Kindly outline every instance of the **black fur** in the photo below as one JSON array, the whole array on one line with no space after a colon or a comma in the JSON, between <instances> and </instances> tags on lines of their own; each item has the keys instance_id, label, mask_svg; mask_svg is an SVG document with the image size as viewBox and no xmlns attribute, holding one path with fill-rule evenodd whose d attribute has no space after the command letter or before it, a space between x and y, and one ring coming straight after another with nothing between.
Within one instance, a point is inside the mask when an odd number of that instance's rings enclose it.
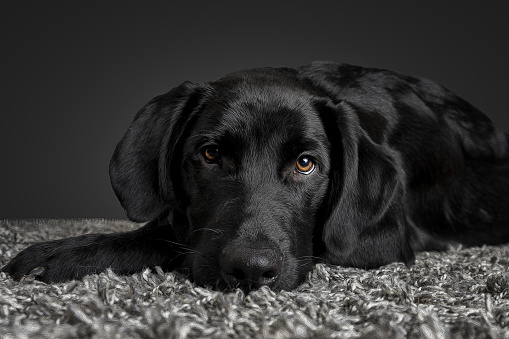
<instances>
[{"instance_id":1,"label":"black fur","mask_svg":"<svg viewBox=\"0 0 509 339\"><path fill-rule=\"evenodd\" d=\"M461 243L468 246L509 242L509 163L508 134L496 129L485 115L467 102L446 89L428 80L401 75L391 71L340 64L319 62L298 68L264 68L235 72L211 83L195 84L187 82L149 102L137 115L112 157L110 171L112 185L129 218L147 224L137 231L110 235L88 235L33 245L22 252L2 269L18 279L29 273L44 281L63 281L102 271L109 267L120 273L136 272L146 267L160 266L167 270L179 269L201 284L220 288L238 286L247 290L267 285L276 290L295 288L317 260L331 264L372 268L398 260L411 265L416 251L445 249L449 243ZM307 174L300 173L297 164L314 169Z\"/></svg>"}]
</instances>

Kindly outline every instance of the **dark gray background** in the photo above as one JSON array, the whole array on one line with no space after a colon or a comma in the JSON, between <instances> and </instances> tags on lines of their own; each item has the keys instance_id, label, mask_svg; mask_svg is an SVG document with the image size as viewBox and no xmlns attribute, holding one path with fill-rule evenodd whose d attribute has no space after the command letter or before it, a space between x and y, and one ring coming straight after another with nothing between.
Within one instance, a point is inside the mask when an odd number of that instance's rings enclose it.
<instances>
[{"instance_id":1,"label":"dark gray background","mask_svg":"<svg viewBox=\"0 0 509 339\"><path fill-rule=\"evenodd\" d=\"M129 125L138 109L154 96L165 92L185 80L196 82L213 80L231 71L258 66L297 66L316 60L329 60L390 69L432 79L461 95L486 113L503 129L509 130L509 114L506 104L509 74L507 44L508 25L504 8L491 5L486 8L464 2L459 5L394 3L388 2L372 5L360 1L353 5L338 1L332 4L316 1L302 4L260 1L252 5L235 4L218 5L211 1L200 4L193 1L186 5L149 6L145 5L101 5L36 2L18 2L16 9L3 6L0 16L1 46L0 195L0 218L25 217L90 217L121 218L125 215L110 187L107 164L115 146Z\"/></svg>"}]
</instances>

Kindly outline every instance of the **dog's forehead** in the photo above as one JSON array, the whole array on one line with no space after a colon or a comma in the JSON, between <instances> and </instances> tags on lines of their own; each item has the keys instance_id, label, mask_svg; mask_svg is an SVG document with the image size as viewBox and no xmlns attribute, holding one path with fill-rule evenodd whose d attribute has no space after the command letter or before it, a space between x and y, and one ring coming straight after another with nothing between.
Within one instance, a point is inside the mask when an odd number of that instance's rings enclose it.
<instances>
[{"instance_id":1,"label":"dog's forehead","mask_svg":"<svg viewBox=\"0 0 509 339\"><path fill-rule=\"evenodd\" d=\"M320 118L314 104L315 98L306 91L284 83L274 83L257 79L257 81L246 81L223 87L218 88L212 96L201 117L201 127L220 136L228 136L240 140L250 140L278 138L285 139L291 137L298 137L313 138L324 133Z\"/></svg>"}]
</instances>

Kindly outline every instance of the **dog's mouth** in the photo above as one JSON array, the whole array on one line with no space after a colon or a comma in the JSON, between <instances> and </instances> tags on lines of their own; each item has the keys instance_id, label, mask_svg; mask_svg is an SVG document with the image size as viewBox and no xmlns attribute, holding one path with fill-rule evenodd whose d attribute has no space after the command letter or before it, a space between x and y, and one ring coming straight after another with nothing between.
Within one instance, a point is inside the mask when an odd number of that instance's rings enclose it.
<instances>
[{"instance_id":1,"label":"dog's mouth","mask_svg":"<svg viewBox=\"0 0 509 339\"><path fill-rule=\"evenodd\" d=\"M309 255L298 260L292 256L285 255L279 249L263 247L256 248L241 246L226 247L217 254L202 255L202 253L194 255L188 258L184 266L188 274L190 273L195 283L202 286L225 292L239 289L246 293L259 289L265 286L276 292L282 290L290 290L295 288L304 281L307 273L312 270L314 262Z\"/></svg>"}]
</instances>

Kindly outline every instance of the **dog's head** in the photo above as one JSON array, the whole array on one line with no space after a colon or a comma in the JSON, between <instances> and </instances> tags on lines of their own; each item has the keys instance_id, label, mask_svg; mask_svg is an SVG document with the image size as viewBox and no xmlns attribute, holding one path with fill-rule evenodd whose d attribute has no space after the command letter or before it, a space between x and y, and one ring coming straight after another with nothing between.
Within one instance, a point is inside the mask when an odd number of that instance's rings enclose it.
<instances>
[{"instance_id":1,"label":"dog's head","mask_svg":"<svg viewBox=\"0 0 509 339\"><path fill-rule=\"evenodd\" d=\"M374 246L377 237L395 244L383 250L401 260L400 247L401 233L384 230L380 236L373 230L369 242L361 247L362 230L374 222L369 215L385 214L398 189L397 174L387 154L383 154L370 144L360 150L358 134L349 127L348 107L341 103L334 103L304 82L298 80L289 69L260 69L234 73L211 83L203 84L184 83L166 94L153 99L138 114L113 155L110 168L112 185L129 218L136 221L146 221L166 215L170 216L177 240L187 250L182 266L189 270L194 280L205 285L238 286L248 289L267 285L274 289L293 289L312 268L313 259L320 255L334 263L370 265L381 260L370 256L363 247ZM363 177L359 170L360 156L366 147L369 151L362 160L372 173ZM351 129L344 133L341 127Z\"/></svg>"}]
</instances>

